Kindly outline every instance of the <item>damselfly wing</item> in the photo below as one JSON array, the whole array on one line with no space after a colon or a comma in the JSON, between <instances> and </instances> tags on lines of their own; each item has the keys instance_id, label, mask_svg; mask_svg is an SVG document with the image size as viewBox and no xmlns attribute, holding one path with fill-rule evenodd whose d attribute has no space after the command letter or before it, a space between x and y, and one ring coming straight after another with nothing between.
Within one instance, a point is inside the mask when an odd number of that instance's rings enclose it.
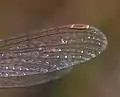
<instances>
[{"instance_id":1,"label":"damselfly wing","mask_svg":"<svg viewBox=\"0 0 120 97\"><path fill-rule=\"evenodd\" d=\"M106 48L107 44L107 40L105 35L101 31L96 28L95 27L83 24L73 24L71 25L61 26L59 27L41 30L34 31L34 32L18 36L11 38L7 38L0 41L0 87L18 87L27 86L44 83L54 79L60 78L62 76L67 72L70 71L73 66L77 64L80 64L89 60L96 57L98 55Z\"/></svg>"}]
</instances>

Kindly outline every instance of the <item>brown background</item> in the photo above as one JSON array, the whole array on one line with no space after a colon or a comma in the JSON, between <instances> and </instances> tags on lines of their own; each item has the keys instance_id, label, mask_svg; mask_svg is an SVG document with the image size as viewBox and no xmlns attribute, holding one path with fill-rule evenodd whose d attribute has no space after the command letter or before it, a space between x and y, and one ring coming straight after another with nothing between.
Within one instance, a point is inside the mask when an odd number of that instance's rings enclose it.
<instances>
[{"instance_id":1,"label":"brown background","mask_svg":"<svg viewBox=\"0 0 120 97\"><path fill-rule=\"evenodd\" d=\"M120 6L120 1L118 0L0 0L0 33L1 37L4 36L8 36L15 35L19 33L23 33L37 29L40 29L54 26L67 24L72 23L83 23L93 25L99 28L100 29L107 35L109 44L107 50L98 57L95 59L85 63L81 66L81 65L76 66L69 74L65 76L61 79L53 82L42 85L38 85L31 87L27 88L7 89L0 89L0 97L120 97L120 54L120 45L119 41L120 41Z\"/></svg>"}]
</instances>

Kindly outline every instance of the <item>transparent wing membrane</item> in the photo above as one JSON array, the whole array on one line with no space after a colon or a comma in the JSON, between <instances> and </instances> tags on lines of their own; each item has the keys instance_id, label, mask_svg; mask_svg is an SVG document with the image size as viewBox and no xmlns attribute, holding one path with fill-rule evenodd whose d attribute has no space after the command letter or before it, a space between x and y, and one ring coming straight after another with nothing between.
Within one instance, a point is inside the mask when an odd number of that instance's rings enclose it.
<instances>
[{"instance_id":1,"label":"transparent wing membrane","mask_svg":"<svg viewBox=\"0 0 120 97\"><path fill-rule=\"evenodd\" d=\"M17 87L26 86L43 83L53 79L59 78L61 76L59 75L64 75L63 71L68 71L74 65L82 63L87 61L95 57L101 53L106 47L107 45L107 41L106 37L101 31L96 28L92 26L80 24L72 24L74 25L61 26L56 28L52 28L39 31L37 31L20 36L16 36L16 37L4 39L0 41L0 81L1 87ZM33 77L35 79L31 82L25 83L27 79L27 82L29 78L31 81ZM7 85L3 82L1 85L3 78L7 79L6 81ZM26 76L26 80L22 79ZM36 76L38 77L39 75L39 80ZM14 81L12 79L13 77Z\"/></svg>"}]
</instances>

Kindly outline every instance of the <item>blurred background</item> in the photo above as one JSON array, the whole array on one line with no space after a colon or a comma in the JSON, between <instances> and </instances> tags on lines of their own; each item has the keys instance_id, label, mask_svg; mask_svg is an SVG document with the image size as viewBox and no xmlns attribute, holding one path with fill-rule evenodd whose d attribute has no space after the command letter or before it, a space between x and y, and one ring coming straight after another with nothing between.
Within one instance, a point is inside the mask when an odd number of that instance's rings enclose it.
<instances>
[{"instance_id":1,"label":"blurred background","mask_svg":"<svg viewBox=\"0 0 120 97\"><path fill-rule=\"evenodd\" d=\"M48 83L42 85L38 85L27 88L16 88L4 89L0 89L0 97L120 97L120 54L120 42L119 44L120 38L120 1L118 0L0 0L0 37L7 36L15 35L19 33L23 33L28 32L33 30L45 28L74 23L82 23L89 24L95 26L103 31L106 35L108 39L109 44L107 49L101 55L94 59L83 64L82 64L75 66L73 70L67 75L62 78L63 79L58 80Z\"/></svg>"}]
</instances>

